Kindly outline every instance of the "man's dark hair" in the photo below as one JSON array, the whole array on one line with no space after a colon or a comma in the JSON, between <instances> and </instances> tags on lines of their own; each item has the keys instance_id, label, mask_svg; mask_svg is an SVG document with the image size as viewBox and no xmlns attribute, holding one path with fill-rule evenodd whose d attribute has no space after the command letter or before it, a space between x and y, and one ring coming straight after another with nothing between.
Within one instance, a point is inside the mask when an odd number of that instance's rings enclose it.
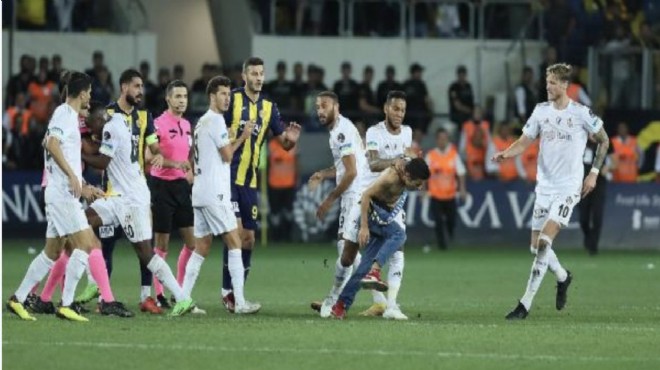
<instances>
[{"instance_id":1,"label":"man's dark hair","mask_svg":"<svg viewBox=\"0 0 660 370\"><path fill-rule=\"evenodd\" d=\"M317 95L317 98L320 98L325 97L330 98L336 103L338 103L338 98L337 94L332 91L323 91Z\"/></svg>"},{"instance_id":2,"label":"man's dark hair","mask_svg":"<svg viewBox=\"0 0 660 370\"><path fill-rule=\"evenodd\" d=\"M95 100L91 101L90 101L88 110L90 115L94 114L97 111L101 110L105 110L105 104Z\"/></svg>"},{"instance_id":3,"label":"man's dark hair","mask_svg":"<svg viewBox=\"0 0 660 370\"><path fill-rule=\"evenodd\" d=\"M228 77L220 75L221 76L216 76L210 79L207 85L206 92L207 95L215 94L217 93L220 86L223 86L231 88L231 81Z\"/></svg>"},{"instance_id":4,"label":"man's dark hair","mask_svg":"<svg viewBox=\"0 0 660 370\"><path fill-rule=\"evenodd\" d=\"M246 73L249 66L263 66L264 62L261 58L257 57L251 57L247 59L246 59L244 63L243 62L242 71L244 73Z\"/></svg>"},{"instance_id":5,"label":"man's dark hair","mask_svg":"<svg viewBox=\"0 0 660 370\"><path fill-rule=\"evenodd\" d=\"M405 169L410 176L411 180L421 180L425 181L429 179L430 175L430 171L428 166L424 159L420 158L414 158L407 163Z\"/></svg>"},{"instance_id":6,"label":"man's dark hair","mask_svg":"<svg viewBox=\"0 0 660 370\"><path fill-rule=\"evenodd\" d=\"M172 92L174 88L182 87L186 89L187 90L188 88L186 84L183 81L179 80L174 80L170 82L169 82L166 89L166 95L169 96Z\"/></svg>"},{"instance_id":7,"label":"man's dark hair","mask_svg":"<svg viewBox=\"0 0 660 370\"><path fill-rule=\"evenodd\" d=\"M401 99L405 101L407 97L405 92L398 90L391 90L393 91L389 91L386 98L386 102L389 104L392 100L397 99Z\"/></svg>"},{"instance_id":8,"label":"man's dark hair","mask_svg":"<svg viewBox=\"0 0 660 370\"><path fill-rule=\"evenodd\" d=\"M66 89L66 93L67 97L76 98L84 91L89 89L91 86L91 78L87 74L75 71L71 71L68 75L64 76L68 79L64 82Z\"/></svg>"},{"instance_id":9,"label":"man's dark hair","mask_svg":"<svg viewBox=\"0 0 660 370\"><path fill-rule=\"evenodd\" d=\"M448 131L446 129L442 128L438 128L436 132L436 137L441 134L448 134Z\"/></svg>"},{"instance_id":10,"label":"man's dark hair","mask_svg":"<svg viewBox=\"0 0 660 370\"><path fill-rule=\"evenodd\" d=\"M138 78L142 79L142 76L140 72L135 69L130 68L122 72L119 79L119 83L120 87L124 84L130 83L134 78Z\"/></svg>"}]
</instances>

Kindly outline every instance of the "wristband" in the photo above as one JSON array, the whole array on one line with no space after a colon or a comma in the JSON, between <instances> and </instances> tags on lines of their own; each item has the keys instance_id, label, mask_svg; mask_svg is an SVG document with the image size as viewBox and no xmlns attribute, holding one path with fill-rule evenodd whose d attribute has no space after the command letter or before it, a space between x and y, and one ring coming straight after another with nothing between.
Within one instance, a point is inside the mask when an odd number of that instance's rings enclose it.
<instances>
[{"instance_id":1,"label":"wristband","mask_svg":"<svg viewBox=\"0 0 660 370\"><path fill-rule=\"evenodd\" d=\"M598 168L596 168L592 167L590 171L592 173L594 173L598 175L600 171Z\"/></svg>"}]
</instances>

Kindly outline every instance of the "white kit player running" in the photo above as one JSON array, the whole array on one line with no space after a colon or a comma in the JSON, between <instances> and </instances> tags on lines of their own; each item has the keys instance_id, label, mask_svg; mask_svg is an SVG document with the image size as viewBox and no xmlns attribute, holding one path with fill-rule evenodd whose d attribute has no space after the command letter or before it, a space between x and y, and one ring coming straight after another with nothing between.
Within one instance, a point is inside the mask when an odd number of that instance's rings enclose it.
<instances>
[{"instance_id":1,"label":"white kit player running","mask_svg":"<svg viewBox=\"0 0 660 370\"><path fill-rule=\"evenodd\" d=\"M408 126L402 124L406 113L406 94L402 91L393 90L388 93L384 107L385 120L369 128L366 134L368 164L370 169L366 176L365 183L365 188L373 184L383 171L391 166L398 160L404 157L413 158L417 157L412 148L412 129ZM366 316L383 316L384 318L404 320L408 318L401 311L397 303L397 297L403 276L404 264L403 244L399 250L390 257L387 282L388 286L387 299L381 291L371 290L373 297L374 304L359 315Z\"/></svg>"},{"instance_id":2,"label":"white kit player running","mask_svg":"<svg viewBox=\"0 0 660 370\"><path fill-rule=\"evenodd\" d=\"M260 304L247 301L244 297L244 276L245 272L241 252L242 244L231 200L230 166L234 153L252 133L255 126L255 122L246 122L241 137L231 140L223 115L229 109L231 80L223 76L216 76L209 81L206 92L210 102L209 110L201 117L195 127L193 149L195 178L192 191L192 200L194 215L195 248L186 266L183 288L185 296L190 297L202 265L209 253L213 237L219 235L228 247L228 267L231 277L235 302L234 314L250 314L258 312L261 308Z\"/></svg>"},{"instance_id":3,"label":"white kit player running","mask_svg":"<svg viewBox=\"0 0 660 370\"><path fill-rule=\"evenodd\" d=\"M568 288L572 280L572 274L562 267L551 245L562 227L567 225L574 207L583 197L594 189L597 177L608 151L609 139L603 127L603 122L589 108L571 100L565 93L571 76L571 67L565 64L556 64L547 67L547 82L548 102L537 105L523 129L523 135L507 149L494 155L492 160L498 162L521 154L535 139L540 137L536 193L532 223L531 251L535 257L525 293L516 308L505 317L509 319L525 319L530 311L533 299L548 268L557 277L556 309L561 310L565 307ZM589 134L593 134L598 146L590 173L583 181L583 167L582 160Z\"/></svg>"},{"instance_id":4,"label":"white kit player running","mask_svg":"<svg viewBox=\"0 0 660 370\"><path fill-rule=\"evenodd\" d=\"M175 297L177 302L171 314L173 316L183 315L193 309L195 303L190 299L186 299L171 270L165 261L158 255L153 252L151 245L152 232L150 200L150 192L145 179L141 172L138 158L139 138L139 128L135 125L127 122L124 115L117 113L112 116L103 128L101 145L98 154L83 155L85 162L93 167L106 170L114 195L94 201L86 211L90 225L95 228L106 225L121 226L126 236L133 245L138 257L154 275Z\"/></svg>"},{"instance_id":5,"label":"white kit player running","mask_svg":"<svg viewBox=\"0 0 660 370\"><path fill-rule=\"evenodd\" d=\"M360 262L359 248L357 237L347 240L344 231L347 227L359 228L359 212L353 212L355 219L350 218L352 208L357 207L364 187L365 174L369 171L364 144L355 125L348 119L340 115L337 95L329 91L325 91L316 96L316 108L318 117L322 125L329 129L330 134L329 142L334 161L334 166L317 172L311 176L309 183L310 189L314 189L325 179L336 178L336 186L318 208L316 216L320 219L324 219L328 211L336 200L341 199L337 248L339 257L336 263L334 283L330 293L320 305L318 301L312 303L312 309L320 311L321 317L329 317L334 304L353 271L353 266L358 266Z\"/></svg>"}]
</instances>

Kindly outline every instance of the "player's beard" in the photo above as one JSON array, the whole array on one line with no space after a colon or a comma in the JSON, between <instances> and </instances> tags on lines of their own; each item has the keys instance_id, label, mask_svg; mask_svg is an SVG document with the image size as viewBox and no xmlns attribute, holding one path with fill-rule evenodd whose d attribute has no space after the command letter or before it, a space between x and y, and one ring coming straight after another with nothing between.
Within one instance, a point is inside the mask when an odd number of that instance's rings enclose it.
<instances>
[{"instance_id":1,"label":"player's beard","mask_svg":"<svg viewBox=\"0 0 660 370\"><path fill-rule=\"evenodd\" d=\"M392 119L388 118L386 118L385 123L388 129L395 131L396 130L401 127L401 123L400 123L397 125L394 124Z\"/></svg>"},{"instance_id":2,"label":"player's beard","mask_svg":"<svg viewBox=\"0 0 660 370\"><path fill-rule=\"evenodd\" d=\"M321 116L319 116L319 120L321 124L325 127L334 122L335 122L336 118L336 117L333 111L325 115L325 120L321 119Z\"/></svg>"},{"instance_id":3,"label":"player's beard","mask_svg":"<svg viewBox=\"0 0 660 370\"><path fill-rule=\"evenodd\" d=\"M135 96L129 95L127 95L126 98L127 103L134 107L137 107L142 101L142 94L139 94Z\"/></svg>"}]
</instances>

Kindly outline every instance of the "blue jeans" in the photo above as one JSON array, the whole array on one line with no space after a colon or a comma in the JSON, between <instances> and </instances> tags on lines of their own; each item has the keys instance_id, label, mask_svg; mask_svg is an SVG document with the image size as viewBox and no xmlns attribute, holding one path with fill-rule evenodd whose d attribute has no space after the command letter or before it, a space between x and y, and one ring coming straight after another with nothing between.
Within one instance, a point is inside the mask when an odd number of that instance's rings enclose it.
<instances>
[{"instance_id":1,"label":"blue jeans","mask_svg":"<svg viewBox=\"0 0 660 370\"><path fill-rule=\"evenodd\" d=\"M386 262L406 241L406 235L405 231L401 226L394 222L385 225L381 225L371 220L369 222L370 238L369 242L363 251L362 259L360 264L347 283L339 297L344 303L347 310L353 303L356 295L360 288L360 281L370 270L373 262L377 262L382 267Z\"/></svg>"}]
</instances>

